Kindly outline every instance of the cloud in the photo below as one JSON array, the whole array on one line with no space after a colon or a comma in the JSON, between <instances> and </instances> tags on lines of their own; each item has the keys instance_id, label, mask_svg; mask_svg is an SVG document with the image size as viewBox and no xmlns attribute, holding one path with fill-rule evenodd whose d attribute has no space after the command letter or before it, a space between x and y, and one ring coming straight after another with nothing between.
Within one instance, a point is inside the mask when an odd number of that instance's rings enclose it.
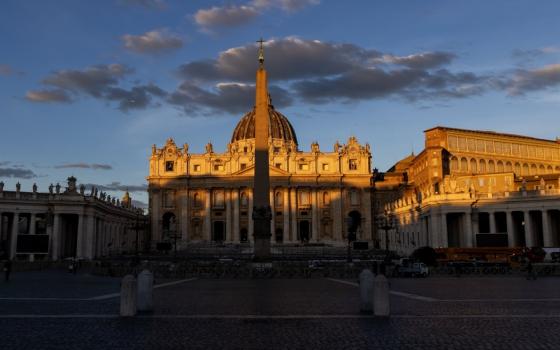
<instances>
[{"instance_id":1,"label":"cloud","mask_svg":"<svg viewBox=\"0 0 560 350\"><path fill-rule=\"evenodd\" d=\"M248 112L254 104L254 99L255 89L254 85L235 83L222 83L218 84L211 90L204 89L188 82L183 82L175 92L169 96L168 102L174 105L181 107L187 115L200 114L200 112L209 111L220 113L241 113ZM277 86L270 86L269 91L274 98L273 102L277 107L282 107L291 105L292 99L287 91Z\"/></svg>"},{"instance_id":2,"label":"cloud","mask_svg":"<svg viewBox=\"0 0 560 350\"><path fill-rule=\"evenodd\" d=\"M380 58L382 54L375 50L365 49L352 44L340 43L331 43L314 40L306 40L295 37L286 37L288 38L268 40L265 44L265 63L269 78L275 81L298 79L339 74L357 68L361 67L369 61ZM229 49L220 53L216 59L199 60L187 63L179 67L179 73L184 79L204 81L234 81L253 82L257 65L257 43Z\"/></svg>"},{"instance_id":3,"label":"cloud","mask_svg":"<svg viewBox=\"0 0 560 350\"><path fill-rule=\"evenodd\" d=\"M133 35L127 34L122 37L123 44L126 49L133 52L143 54L157 54L172 51L181 48L183 45L183 40L177 35L169 32L165 29L158 29L139 35Z\"/></svg>"},{"instance_id":4,"label":"cloud","mask_svg":"<svg viewBox=\"0 0 560 350\"><path fill-rule=\"evenodd\" d=\"M52 102L70 102L72 101L70 97L64 90L60 89L45 89L41 90L30 90L27 92L25 97L28 101L45 103Z\"/></svg>"},{"instance_id":5,"label":"cloud","mask_svg":"<svg viewBox=\"0 0 560 350\"><path fill-rule=\"evenodd\" d=\"M166 2L163 0L119 0L119 3L126 5L133 6L141 6L145 8L150 9L162 10L166 8L167 6Z\"/></svg>"},{"instance_id":6,"label":"cloud","mask_svg":"<svg viewBox=\"0 0 560 350\"><path fill-rule=\"evenodd\" d=\"M146 192L148 187L146 184L140 185L128 185L115 181L105 185L95 184L90 183L83 185L87 188L95 187L102 191L119 191L140 192Z\"/></svg>"},{"instance_id":7,"label":"cloud","mask_svg":"<svg viewBox=\"0 0 560 350\"><path fill-rule=\"evenodd\" d=\"M513 50L512 55L515 59L516 58L527 60L531 60L540 56L551 54L560 53L560 47L553 46L544 47L535 49L517 49Z\"/></svg>"},{"instance_id":8,"label":"cloud","mask_svg":"<svg viewBox=\"0 0 560 350\"><path fill-rule=\"evenodd\" d=\"M132 199L132 206L136 208L144 209L148 209L148 204L142 201L138 200Z\"/></svg>"},{"instance_id":9,"label":"cloud","mask_svg":"<svg viewBox=\"0 0 560 350\"><path fill-rule=\"evenodd\" d=\"M520 69L516 71L512 78L506 81L504 85L509 95L515 96L518 95L523 95L528 92L532 91L543 90L560 85L560 64L552 64L540 68L529 70Z\"/></svg>"},{"instance_id":10,"label":"cloud","mask_svg":"<svg viewBox=\"0 0 560 350\"><path fill-rule=\"evenodd\" d=\"M25 179L29 179L37 177L37 176L33 171L29 169L25 169L17 167L8 167L4 168L0 168L0 177L15 178Z\"/></svg>"},{"instance_id":11,"label":"cloud","mask_svg":"<svg viewBox=\"0 0 560 350\"><path fill-rule=\"evenodd\" d=\"M319 4L319 0L254 0L238 5L214 6L210 8L198 10L193 16L196 23L202 28L207 31L212 28L216 28L233 27L247 24L266 11L274 8L278 8L285 12L293 13L311 5Z\"/></svg>"},{"instance_id":12,"label":"cloud","mask_svg":"<svg viewBox=\"0 0 560 350\"><path fill-rule=\"evenodd\" d=\"M31 90L27 92L26 98L31 101L38 102L69 102L75 100L69 96L75 97L82 95L88 96L108 101L116 101L120 110L125 111L132 109L142 109L151 106L154 97L163 97L167 93L153 84L148 84L142 85L138 84L129 89L124 88L119 86L125 77L133 73L134 70L125 65L119 64L108 64L106 65L97 65L88 67L82 70L62 70L54 72L42 81L43 84L54 87L54 89L46 90Z\"/></svg>"},{"instance_id":13,"label":"cloud","mask_svg":"<svg viewBox=\"0 0 560 350\"><path fill-rule=\"evenodd\" d=\"M93 164L85 163L70 163L68 164L63 164L54 166L55 169L76 168L86 169L103 170L109 170L113 169L111 165L106 164L102 164L92 163Z\"/></svg>"},{"instance_id":14,"label":"cloud","mask_svg":"<svg viewBox=\"0 0 560 350\"><path fill-rule=\"evenodd\" d=\"M384 55L377 61L381 62L394 64L406 66L410 68L423 69L427 69L434 68L451 63L452 60L456 58L455 54L447 52L425 52L423 53L414 54L406 56Z\"/></svg>"}]
</instances>

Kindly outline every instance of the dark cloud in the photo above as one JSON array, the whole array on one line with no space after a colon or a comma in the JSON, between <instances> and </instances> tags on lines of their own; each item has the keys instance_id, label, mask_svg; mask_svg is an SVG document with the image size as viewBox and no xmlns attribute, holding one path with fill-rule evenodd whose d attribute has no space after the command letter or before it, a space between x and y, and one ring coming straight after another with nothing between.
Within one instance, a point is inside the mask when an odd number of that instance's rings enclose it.
<instances>
[{"instance_id":1,"label":"dark cloud","mask_svg":"<svg viewBox=\"0 0 560 350\"><path fill-rule=\"evenodd\" d=\"M527 60L531 60L540 56L549 54L560 53L560 47L549 46L541 48L533 49L516 49L512 51L512 56L517 59Z\"/></svg>"},{"instance_id":2,"label":"dark cloud","mask_svg":"<svg viewBox=\"0 0 560 350\"><path fill-rule=\"evenodd\" d=\"M174 93L169 96L168 102L182 108L186 114L196 114L207 111L221 113L241 113L248 112L254 104L254 99L255 89L254 85L231 83L225 83L219 84L210 91L184 81ZM274 98L273 102L275 106L282 107L292 104L292 100L287 91L277 86L269 86L270 95Z\"/></svg>"},{"instance_id":3,"label":"dark cloud","mask_svg":"<svg viewBox=\"0 0 560 350\"><path fill-rule=\"evenodd\" d=\"M170 33L165 29L158 29L139 35L129 35L129 34L122 36L123 45L128 50L136 53L145 54L157 54L172 51L181 48L183 45L183 40L178 35Z\"/></svg>"},{"instance_id":4,"label":"dark cloud","mask_svg":"<svg viewBox=\"0 0 560 350\"><path fill-rule=\"evenodd\" d=\"M89 183L83 185L87 188L95 187L102 191L117 191L142 192L146 192L148 187L144 184L145 185L128 185L115 181L105 185L95 184Z\"/></svg>"},{"instance_id":5,"label":"dark cloud","mask_svg":"<svg viewBox=\"0 0 560 350\"><path fill-rule=\"evenodd\" d=\"M76 168L88 169L101 170L111 170L112 166L107 164L85 163L70 163L68 164L63 164L54 166L55 169Z\"/></svg>"},{"instance_id":6,"label":"dark cloud","mask_svg":"<svg viewBox=\"0 0 560 350\"><path fill-rule=\"evenodd\" d=\"M150 9L162 10L166 8L167 6L166 2L163 0L119 0L119 3L126 5L133 6L141 6L145 8Z\"/></svg>"},{"instance_id":7,"label":"dark cloud","mask_svg":"<svg viewBox=\"0 0 560 350\"><path fill-rule=\"evenodd\" d=\"M296 12L310 5L318 4L320 0L253 0L242 4L236 5L231 4L223 6L214 6L210 8L198 10L193 16L194 20L199 26L205 30L216 28L233 27L247 24L266 11L276 8L286 12Z\"/></svg>"},{"instance_id":8,"label":"dark cloud","mask_svg":"<svg viewBox=\"0 0 560 350\"><path fill-rule=\"evenodd\" d=\"M339 74L363 66L369 62L381 57L381 52L365 49L352 44L327 43L315 40L305 40L294 37L289 37L278 40L270 40L265 43L265 62L270 80L276 81L306 78ZM179 72L182 77L201 81L235 81L250 82L254 81L257 58L257 43L229 49L220 53L217 59L194 61L183 65L179 68Z\"/></svg>"},{"instance_id":9,"label":"dark cloud","mask_svg":"<svg viewBox=\"0 0 560 350\"><path fill-rule=\"evenodd\" d=\"M14 178L29 179L37 177L37 176L33 171L29 169L25 169L18 167L7 167L5 168L0 168L0 177Z\"/></svg>"},{"instance_id":10,"label":"dark cloud","mask_svg":"<svg viewBox=\"0 0 560 350\"><path fill-rule=\"evenodd\" d=\"M142 201L137 200L133 199L132 200L132 206L136 208L144 209L148 209L148 204Z\"/></svg>"},{"instance_id":11,"label":"dark cloud","mask_svg":"<svg viewBox=\"0 0 560 350\"><path fill-rule=\"evenodd\" d=\"M325 78L296 82L293 86L296 92L304 101L312 103L322 103L340 99L345 100L361 100L379 98L390 96L397 96L412 100L416 100L420 98L454 98L465 97L481 93L484 78L476 76L472 73L452 73L446 70L440 70L433 72L425 70L408 68L386 71L379 68L365 68L352 71L333 78Z\"/></svg>"},{"instance_id":12,"label":"dark cloud","mask_svg":"<svg viewBox=\"0 0 560 350\"><path fill-rule=\"evenodd\" d=\"M67 103L72 101L71 97L63 90L59 89L52 89L50 90L46 89L41 90L28 90L25 97L28 101L45 103L52 102L63 103Z\"/></svg>"},{"instance_id":13,"label":"dark cloud","mask_svg":"<svg viewBox=\"0 0 560 350\"><path fill-rule=\"evenodd\" d=\"M141 109L151 106L153 97L162 97L166 95L166 92L152 84L134 86L130 89L126 89L119 86L124 78L132 73L133 69L121 64L111 64L107 65L98 65L89 67L83 70L61 70L53 73L42 81L44 84L57 88L53 90L34 90L28 91L26 98L31 101L38 102L68 102L72 101L70 95L76 96L84 95L108 101L116 101L120 110L127 111L130 109Z\"/></svg>"},{"instance_id":14,"label":"dark cloud","mask_svg":"<svg viewBox=\"0 0 560 350\"><path fill-rule=\"evenodd\" d=\"M528 92L547 89L556 86L560 85L560 64L553 64L541 68L530 70L517 70L511 79L509 79L502 84L507 90L509 95L522 95Z\"/></svg>"}]
</instances>

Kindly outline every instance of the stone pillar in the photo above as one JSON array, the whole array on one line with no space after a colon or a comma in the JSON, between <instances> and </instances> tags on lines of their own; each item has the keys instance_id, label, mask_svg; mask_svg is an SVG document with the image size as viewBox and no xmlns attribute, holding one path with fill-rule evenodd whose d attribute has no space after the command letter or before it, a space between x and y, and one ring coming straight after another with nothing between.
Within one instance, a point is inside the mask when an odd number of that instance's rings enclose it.
<instances>
[{"instance_id":1,"label":"stone pillar","mask_svg":"<svg viewBox=\"0 0 560 350\"><path fill-rule=\"evenodd\" d=\"M476 238L476 234L480 233L479 232L479 213L475 211L474 215L471 215L472 222L473 238L473 247L476 247L477 245Z\"/></svg>"},{"instance_id":2,"label":"stone pillar","mask_svg":"<svg viewBox=\"0 0 560 350\"><path fill-rule=\"evenodd\" d=\"M513 219L512 212L508 210L507 212L506 210L507 233L508 239L508 247L515 247L517 242L515 240L515 228L513 223Z\"/></svg>"},{"instance_id":3,"label":"stone pillar","mask_svg":"<svg viewBox=\"0 0 560 350\"><path fill-rule=\"evenodd\" d=\"M95 257L94 239L95 233L95 227L96 221L94 215L89 215L87 218L85 241L85 245L83 253L83 257L90 260Z\"/></svg>"},{"instance_id":4,"label":"stone pillar","mask_svg":"<svg viewBox=\"0 0 560 350\"><path fill-rule=\"evenodd\" d=\"M225 241L234 241L232 234L232 216L231 209L232 211L231 205L232 191L234 190L228 189L226 188L224 192L225 208L226 214Z\"/></svg>"},{"instance_id":5,"label":"stone pillar","mask_svg":"<svg viewBox=\"0 0 560 350\"><path fill-rule=\"evenodd\" d=\"M289 211L290 206L289 191L290 191L289 187L283 189L283 242L288 241L289 241L290 219L290 209Z\"/></svg>"},{"instance_id":6,"label":"stone pillar","mask_svg":"<svg viewBox=\"0 0 560 350\"><path fill-rule=\"evenodd\" d=\"M205 199L204 216L203 235L203 239L207 241L211 241L212 240L212 236L211 231L212 233L211 220L211 196L212 194L210 189L206 189L205 192Z\"/></svg>"},{"instance_id":7,"label":"stone pillar","mask_svg":"<svg viewBox=\"0 0 560 350\"><path fill-rule=\"evenodd\" d=\"M466 211L464 215L464 238L463 242L464 246L469 248L474 246L473 245L473 241L472 222L472 216L470 211Z\"/></svg>"},{"instance_id":8,"label":"stone pillar","mask_svg":"<svg viewBox=\"0 0 560 350\"><path fill-rule=\"evenodd\" d=\"M290 213L291 219L290 217L292 226L290 233L290 241L292 242L297 241L298 236L297 231L298 233L297 211L297 187L294 187L290 189L290 207L291 215Z\"/></svg>"},{"instance_id":9,"label":"stone pillar","mask_svg":"<svg viewBox=\"0 0 560 350\"><path fill-rule=\"evenodd\" d=\"M36 234L36 215L35 213L31 213L30 216L30 221L29 223L30 227L29 234L33 235Z\"/></svg>"},{"instance_id":10,"label":"stone pillar","mask_svg":"<svg viewBox=\"0 0 560 350\"><path fill-rule=\"evenodd\" d=\"M549 217L548 212L547 210L543 208L542 212L541 210L542 215L542 219L543 239L543 246L546 247L550 247L554 246L553 236L552 236Z\"/></svg>"},{"instance_id":11,"label":"stone pillar","mask_svg":"<svg viewBox=\"0 0 560 350\"><path fill-rule=\"evenodd\" d=\"M497 232L495 217L495 212L491 211L487 213L489 214L489 215L490 233L497 233L496 230Z\"/></svg>"},{"instance_id":12,"label":"stone pillar","mask_svg":"<svg viewBox=\"0 0 560 350\"><path fill-rule=\"evenodd\" d=\"M163 239L162 234L161 219L160 207L161 209L161 193L159 189L155 189L151 191L152 195L151 206L152 204L151 211L151 228L152 238L155 242Z\"/></svg>"},{"instance_id":13,"label":"stone pillar","mask_svg":"<svg viewBox=\"0 0 560 350\"><path fill-rule=\"evenodd\" d=\"M441 247L442 247L440 236L439 232L440 232L441 221L437 215L431 211L429 218L429 233L430 239L434 248Z\"/></svg>"},{"instance_id":14,"label":"stone pillar","mask_svg":"<svg viewBox=\"0 0 560 350\"><path fill-rule=\"evenodd\" d=\"M180 222L180 228L181 240L186 242L189 238L189 232L188 234L189 228L189 192L188 188L187 188L179 192L180 198L181 213Z\"/></svg>"},{"instance_id":15,"label":"stone pillar","mask_svg":"<svg viewBox=\"0 0 560 350\"><path fill-rule=\"evenodd\" d=\"M342 193L341 188L334 188L333 195L331 199L331 205L333 209L333 237L335 241L342 242L343 236L343 231L345 226L342 215Z\"/></svg>"},{"instance_id":16,"label":"stone pillar","mask_svg":"<svg viewBox=\"0 0 560 350\"><path fill-rule=\"evenodd\" d=\"M235 187L232 191L233 211L233 240L234 242L238 242L240 241L239 232L240 231L239 226L240 219L239 200L239 189Z\"/></svg>"},{"instance_id":17,"label":"stone pillar","mask_svg":"<svg viewBox=\"0 0 560 350\"><path fill-rule=\"evenodd\" d=\"M448 237L447 224L447 220L446 213L441 213L441 217L440 234L440 238L441 246L444 247L448 247Z\"/></svg>"},{"instance_id":18,"label":"stone pillar","mask_svg":"<svg viewBox=\"0 0 560 350\"><path fill-rule=\"evenodd\" d=\"M60 237L60 215L56 213L53 216L53 227L52 234L50 238L51 244L51 258L53 261L57 261L59 257Z\"/></svg>"},{"instance_id":19,"label":"stone pillar","mask_svg":"<svg viewBox=\"0 0 560 350\"><path fill-rule=\"evenodd\" d=\"M312 227L311 234L311 241L315 243L318 239L319 229L319 215L318 210L317 189L312 187L310 192L311 198L311 208L312 218L311 223Z\"/></svg>"},{"instance_id":20,"label":"stone pillar","mask_svg":"<svg viewBox=\"0 0 560 350\"><path fill-rule=\"evenodd\" d=\"M364 219L363 228L363 235L362 239L366 240L371 241L373 232L372 229L372 221L371 212L372 214L371 205L372 205L371 200L371 193L369 188L365 188L362 192L363 195L361 205L363 209L362 214Z\"/></svg>"},{"instance_id":21,"label":"stone pillar","mask_svg":"<svg viewBox=\"0 0 560 350\"><path fill-rule=\"evenodd\" d=\"M275 241L275 219L276 215L275 210L276 206L275 199L275 193L276 189L272 189L270 192L269 199L270 204L271 202L271 216L270 225L271 239Z\"/></svg>"},{"instance_id":22,"label":"stone pillar","mask_svg":"<svg viewBox=\"0 0 560 350\"><path fill-rule=\"evenodd\" d=\"M10 241L10 250L9 255L10 259L12 259L16 256L17 246L17 241L19 226L19 214L18 212L14 212L12 222L12 229Z\"/></svg>"},{"instance_id":23,"label":"stone pillar","mask_svg":"<svg viewBox=\"0 0 560 350\"><path fill-rule=\"evenodd\" d=\"M532 222L529 210L526 210L522 213L524 213L524 220L525 226L524 224L525 232L525 243L527 247L533 247L535 243L533 237L533 231Z\"/></svg>"},{"instance_id":24,"label":"stone pillar","mask_svg":"<svg viewBox=\"0 0 560 350\"><path fill-rule=\"evenodd\" d=\"M124 317L128 317L135 316L137 312L137 282L133 275L126 275L121 282L120 305L120 316Z\"/></svg>"},{"instance_id":25,"label":"stone pillar","mask_svg":"<svg viewBox=\"0 0 560 350\"><path fill-rule=\"evenodd\" d=\"M254 239L253 234L254 234L254 230L253 209L253 194L252 190L248 190L247 192L248 200L248 239L251 243Z\"/></svg>"}]
</instances>

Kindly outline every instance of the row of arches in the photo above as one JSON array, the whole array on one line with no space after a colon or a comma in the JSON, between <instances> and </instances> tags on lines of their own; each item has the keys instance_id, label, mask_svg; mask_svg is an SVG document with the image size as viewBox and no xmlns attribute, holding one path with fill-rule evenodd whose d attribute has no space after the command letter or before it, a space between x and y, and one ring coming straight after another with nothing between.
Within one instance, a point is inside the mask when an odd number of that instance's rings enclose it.
<instances>
[{"instance_id":1,"label":"row of arches","mask_svg":"<svg viewBox=\"0 0 560 350\"><path fill-rule=\"evenodd\" d=\"M553 167L552 165L546 164L524 163L489 159L491 160L461 157L460 158L453 156L450 159L450 166L451 172L470 173L492 173L513 172L517 175L528 176L526 175L548 174L560 172L560 166Z\"/></svg>"}]
</instances>

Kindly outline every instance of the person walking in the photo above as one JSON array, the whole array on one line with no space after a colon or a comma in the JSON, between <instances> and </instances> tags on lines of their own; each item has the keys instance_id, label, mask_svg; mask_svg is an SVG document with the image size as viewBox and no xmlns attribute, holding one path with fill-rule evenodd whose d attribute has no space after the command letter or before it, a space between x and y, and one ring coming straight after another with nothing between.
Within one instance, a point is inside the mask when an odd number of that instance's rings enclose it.
<instances>
[{"instance_id":1,"label":"person walking","mask_svg":"<svg viewBox=\"0 0 560 350\"><path fill-rule=\"evenodd\" d=\"M10 277L12 267L12 263L11 260L6 260L4 264L3 270L5 275L5 282L8 282Z\"/></svg>"}]
</instances>

